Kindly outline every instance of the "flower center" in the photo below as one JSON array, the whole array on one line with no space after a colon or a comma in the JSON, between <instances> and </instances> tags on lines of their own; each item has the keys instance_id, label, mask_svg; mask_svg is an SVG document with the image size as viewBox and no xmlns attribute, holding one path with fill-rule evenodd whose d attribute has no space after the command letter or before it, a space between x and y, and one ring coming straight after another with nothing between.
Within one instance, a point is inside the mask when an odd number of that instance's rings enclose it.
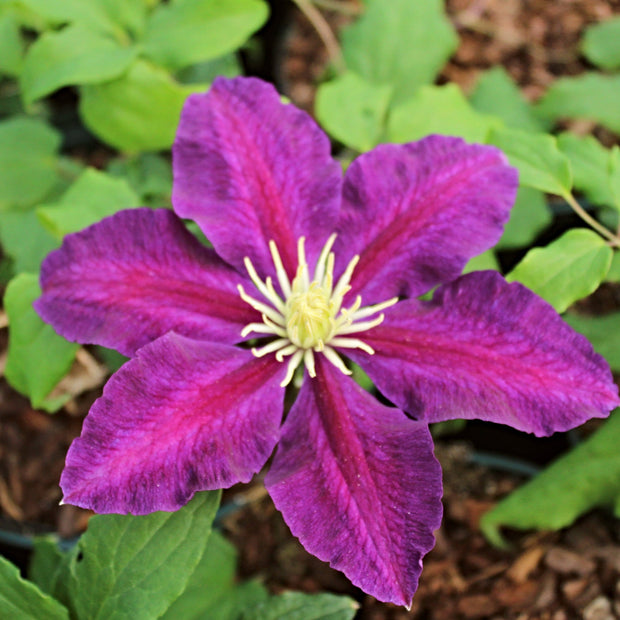
<instances>
[{"instance_id":1,"label":"flower center","mask_svg":"<svg viewBox=\"0 0 620 620\"><path fill-rule=\"evenodd\" d=\"M344 348L359 348L370 354L374 354L374 350L361 340L349 336L369 330L382 322L384 318L383 313L371 320L364 320L395 304L399 298L393 298L382 303L362 308L360 295L349 308L343 308L343 299L351 288L349 283L359 257L355 255L334 287L333 277L335 258L331 249L337 235L332 234L322 250L316 265L312 281L305 255L305 237L298 239L298 265L295 277L290 283L275 243L271 240L269 245L282 295L277 292L270 277L262 282L249 258L244 258L244 264L255 287L268 303L256 299L246 294L242 286L238 287L242 299L262 314L263 323L251 323L241 331L244 337L251 333L277 336L274 340L259 349L251 349L257 358L274 352L278 361L283 362L285 357L289 357L286 376L281 385L286 386L292 379L296 369L302 361L311 377L315 377L314 353L321 353L335 366L345 374L352 374L333 347Z\"/></svg>"},{"instance_id":2,"label":"flower center","mask_svg":"<svg viewBox=\"0 0 620 620\"><path fill-rule=\"evenodd\" d=\"M296 284L294 280L292 293L286 304L285 316L287 333L291 342L300 348L307 349L317 347L319 343L328 341L333 328L333 319L328 291L314 280L307 291L295 292Z\"/></svg>"}]
</instances>

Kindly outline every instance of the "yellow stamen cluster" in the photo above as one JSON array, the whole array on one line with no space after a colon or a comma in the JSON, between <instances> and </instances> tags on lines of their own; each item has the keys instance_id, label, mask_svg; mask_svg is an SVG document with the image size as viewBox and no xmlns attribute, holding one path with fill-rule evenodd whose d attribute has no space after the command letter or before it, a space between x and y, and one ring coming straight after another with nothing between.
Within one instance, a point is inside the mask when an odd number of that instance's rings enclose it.
<instances>
[{"instance_id":1,"label":"yellow stamen cluster","mask_svg":"<svg viewBox=\"0 0 620 620\"><path fill-rule=\"evenodd\" d=\"M251 334L277 336L274 340L259 349L251 350L257 358L274 352L278 361L283 362L285 357L289 357L286 376L281 385L285 386L292 380L296 368L303 362L310 376L316 376L315 370L314 353L321 353L335 366L345 374L352 374L333 348L359 348L370 354L374 353L373 349L359 339L350 336L370 329L383 322L384 314L369 320L363 320L396 303L397 297L379 304L362 308L360 295L348 309L342 307L344 297L351 288L350 281L359 257L355 255L334 287L333 276L335 258L331 249L336 238L335 233L329 238L320 255L311 281L305 254L305 237L298 239L298 265L295 277L290 283L275 243L270 241L269 246L282 296L276 291L270 276L263 283L248 257L243 260L253 284L268 304L247 295L242 286L238 287L242 299L262 314L263 323L251 323L242 330L242 337Z\"/></svg>"}]
</instances>

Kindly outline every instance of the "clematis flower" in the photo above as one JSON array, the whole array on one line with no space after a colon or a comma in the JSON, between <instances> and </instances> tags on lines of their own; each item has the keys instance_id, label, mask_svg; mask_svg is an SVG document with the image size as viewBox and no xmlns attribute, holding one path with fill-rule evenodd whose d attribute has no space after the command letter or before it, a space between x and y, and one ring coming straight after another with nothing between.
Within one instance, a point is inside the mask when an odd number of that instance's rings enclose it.
<instances>
[{"instance_id":1,"label":"clematis flower","mask_svg":"<svg viewBox=\"0 0 620 620\"><path fill-rule=\"evenodd\" d=\"M82 435L71 444L61 482L65 502L105 513L143 513L181 508L195 492L249 481L278 447L264 483L287 523L308 551L345 573L354 584L381 600L408 605L416 589L424 555L432 548L441 517L441 470L435 458L428 423L457 418L490 420L540 435L567 430L594 416L604 416L619 402L605 361L542 300L517 283L509 284L495 271L459 275L468 259L497 243L515 196L518 175L498 149L437 135L406 145L382 145L356 159L344 174L330 155L330 141L304 112L282 102L273 87L256 79L217 79L208 93L189 96L183 111L173 151L173 210L128 209L69 237L43 264L37 312L67 339L114 348L133 358L112 377L85 420ZM383 405L351 379L350 360L362 367L393 406ZM192 218L212 243L211 249L192 237L180 218ZM283 419L285 389L293 395L300 382L298 397ZM439 284L430 302L416 299Z\"/></svg>"}]
</instances>

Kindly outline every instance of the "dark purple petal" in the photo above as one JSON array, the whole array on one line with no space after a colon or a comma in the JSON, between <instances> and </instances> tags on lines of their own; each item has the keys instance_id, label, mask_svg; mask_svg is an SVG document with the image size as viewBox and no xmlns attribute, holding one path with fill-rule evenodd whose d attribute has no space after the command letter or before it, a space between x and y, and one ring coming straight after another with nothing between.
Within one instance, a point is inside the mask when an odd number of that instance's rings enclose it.
<instances>
[{"instance_id":1,"label":"dark purple petal","mask_svg":"<svg viewBox=\"0 0 620 620\"><path fill-rule=\"evenodd\" d=\"M51 253L43 264L41 274L42 297L34 303L36 311L62 335L72 341L101 344L131 355L140 347L171 330L195 338L230 343L241 341L240 332L246 324L260 319L259 315L240 299L236 286L247 281L217 257L214 251L199 243L172 212L166 210L132 209L120 212L80 232L67 236L61 248Z\"/></svg>"},{"instance_id":2,"label":"dark purple petal","mask_svg":"<svg viewBox=\"0 0 620 620\"><path fill-rule=\"evenodd\" d=\"M296 242L304 234L311 266L327 236L333 232L341 200L342 176L340 166L330 157L330 141L307 114L291 105L283 104L273 86L254 78L217 78L207 94L192 94L185 103L173 149L174 186L173 201L176 212L197 222L220 255L234 266L243 269L243 257L249 256L260 275L274 273L267 242L274 239L290 277L294 275L297 264Z\"/></svg>"},{"instance_id":3,"label":"dark purple petal","mask_svg":"<svg viewBox=\"0 0 620 620\"><path fill-rule=\"evenodd\" d=\"M345 178L343 207L339 224L336 254L341 270L353 254L360 254L360 261L353 275L353 294L361 293L365 304L382 301L395 295L413 297L428 291L434 286L458 276L468 259L495 245L500 236L515 197L518 182L517 171L509 166L503 154L495 147L466 144L462 139L439 136L431 136L417 142L403 145L382 145L356 159L349 168Z\"/></svg>"},{"instance_id":4,"label":"dark purple petal","mask_svg":"<svg viewBox=\"0 0 620 620\"><path fill-rule=\"evenodd\" d=\"M317 376L314 380L307 377L282 429L282 438L265 482L270 494L294 534L309 552L340 570L355 584L378 599L409 606L422 568L422 558L434 545L433 531L439 526L441 518L441 469L433 455L431 438L426 424L408 419L400 410L383 406L348 377L317 355Z\"/></svg>"},{"instance_id":5,"label":"dark purple petal","mask_svg":"<svg viewBox=\"0 0 620 620\"><path fill-rule=\"evenodd\" d=\"M352 350L346 352L364 368L384 395L404 410L428 423L458 418L486 420L505 424L540 436L570 429L593 417L603 417L620 402L608 365L584 337L573 331L548 304L518 283L508 284L497 272L474 272L438 289L431 302L404 301L387 311L385 322L359 336L376 351L372 356Z\"/></svg>"},{"instance_id":6,"label":"dark purple petal","mask_svg":"<svg viewBox=\"0 0 620 620\"><path fill-rule=\"evenodd\" d=\"M175 511L188 501L196 491L224 488L238 482L247 482L264 464L277 442L282 411L284 390L279 386L286 368L271 357L256 359L249 351L226 345L191 340L172 332L139 350L135 358L125 365L111 378L85 420L81 436L71 444L60 483L64 493L64 502L91 509L99 513L144 514L159 510Z\"/></svg>"}]
</instances>

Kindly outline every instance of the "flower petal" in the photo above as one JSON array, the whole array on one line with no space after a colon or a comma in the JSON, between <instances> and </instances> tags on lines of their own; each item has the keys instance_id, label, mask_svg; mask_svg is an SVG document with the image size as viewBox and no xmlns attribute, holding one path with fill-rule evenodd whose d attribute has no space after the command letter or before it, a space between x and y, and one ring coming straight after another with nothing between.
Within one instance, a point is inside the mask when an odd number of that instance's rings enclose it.
<instances>
[{"instance_id":1,"label":"flower petal","mask_svg":"<svg viewBox=\"0 0 620 620\"><path fill-rule=\"evenodd\" d=\"M434 545L433 531L439 526L441 518L441 469L433 455L431 437L426 425L409 419L400 410L383 406L354 382L334 368L321 356L316 357L316 379L306 379L282 429L282 438L266 480L267 489L292 531L308 551L344 573L353 583L378 599L409 606L422 568L422 558Z\"/></svg>"},{"instance_id":2,"label":"flower petal","mask_svg":"<svg viewBox=\"0 0 620 620\"><path fill-rule=\"evenodd\" d=\"M65 502L104 513L144 514L158 510L176 510L186 503L196 491L224 488L238 482L247 482L264 464L277 442L282 411L284 390L279 387L285 368L271 358L256 359L249 351L225 345L191 340L173 333L169 333L142 349L111 378L85 420L81 436L70 446L61 482Z\"/></svg>"},{"instance_id":3,"label":"flower petal","mask_svg":"<svg viewBox=\"0 0 620 620\"><path fill-rule=\"evenodd\" d=\"M172 212L166 210L132 209L120 212L78 233L67 236L61 248L51 253L42 265L41 284L43 295L35 303L36 311L62 335L72 341L101 344L131 355L140 347L171 330L193 338L232 343L242 340L240 333L245 324L261 319L259 315L240 299L236 286L247 281L217 257L214 251L203 246L187 231L182 223Z\"/></svg>"},{"instance_id":4,"label":"flower petal","mask_svg":"<svg viewBox=\"0 0 620 620\"><path fill-rule=\"evenodd\" d=\"M173 205L180 216L195 219L219 254L234 266L243 269L243 258L248 255L260 275L273 274L273 266L268 247L269 240L275 241L289 275L293 277L297 264L297 237L307 235L306 249L311 266L327 236L333 232L341 197L342 176L340 166L330 157L330 141L307 114L291 105L283 104L273 86L254 78L217 78L207 94L193 94L186 100L173 149L174 180Z\"/></svg>"},{"instance_id":5,"label":"flower petal","mask_svg":"<svg viewBox=\"0 0 620 620\"><path fill-rule=\"evenodd\" d=\"M551 306L518 283L508 284L498 273L489 271L468 274L437 290L431 302L404 301L389 310L384 323L359 336L376 351L372 356L352 350L346 353L364 368L384 395L404 410L429 423L457 418L486 420L501 423L540 436L570 429L593 417L603 417L620 402L608 365L601 356L595 353L588 341L563 322Z\"/></svg>"},{"instance_id":6,"label":"flower petal","mask_svg":"<svg viewBox=\"0 0 620 620\"><path fill-rule=\"evenodd\" d=\"M336 256L346 258L360 253L360 261L353 275L351 295L361 293L365 304L379 302L395 295L413 297L428 291L434 286L457 277L469 259L494 245L500 237L516 194L518 180L517 171L509 166L503 154L495 147L466 144L462 139L439 136L431 136L419 141L403 145L382 145L356 159L348 169L345 179L343 206L338 227L339 237L336 243ZM347 260L339 262L342 269Z\"/></svg>"}]
</instances>

